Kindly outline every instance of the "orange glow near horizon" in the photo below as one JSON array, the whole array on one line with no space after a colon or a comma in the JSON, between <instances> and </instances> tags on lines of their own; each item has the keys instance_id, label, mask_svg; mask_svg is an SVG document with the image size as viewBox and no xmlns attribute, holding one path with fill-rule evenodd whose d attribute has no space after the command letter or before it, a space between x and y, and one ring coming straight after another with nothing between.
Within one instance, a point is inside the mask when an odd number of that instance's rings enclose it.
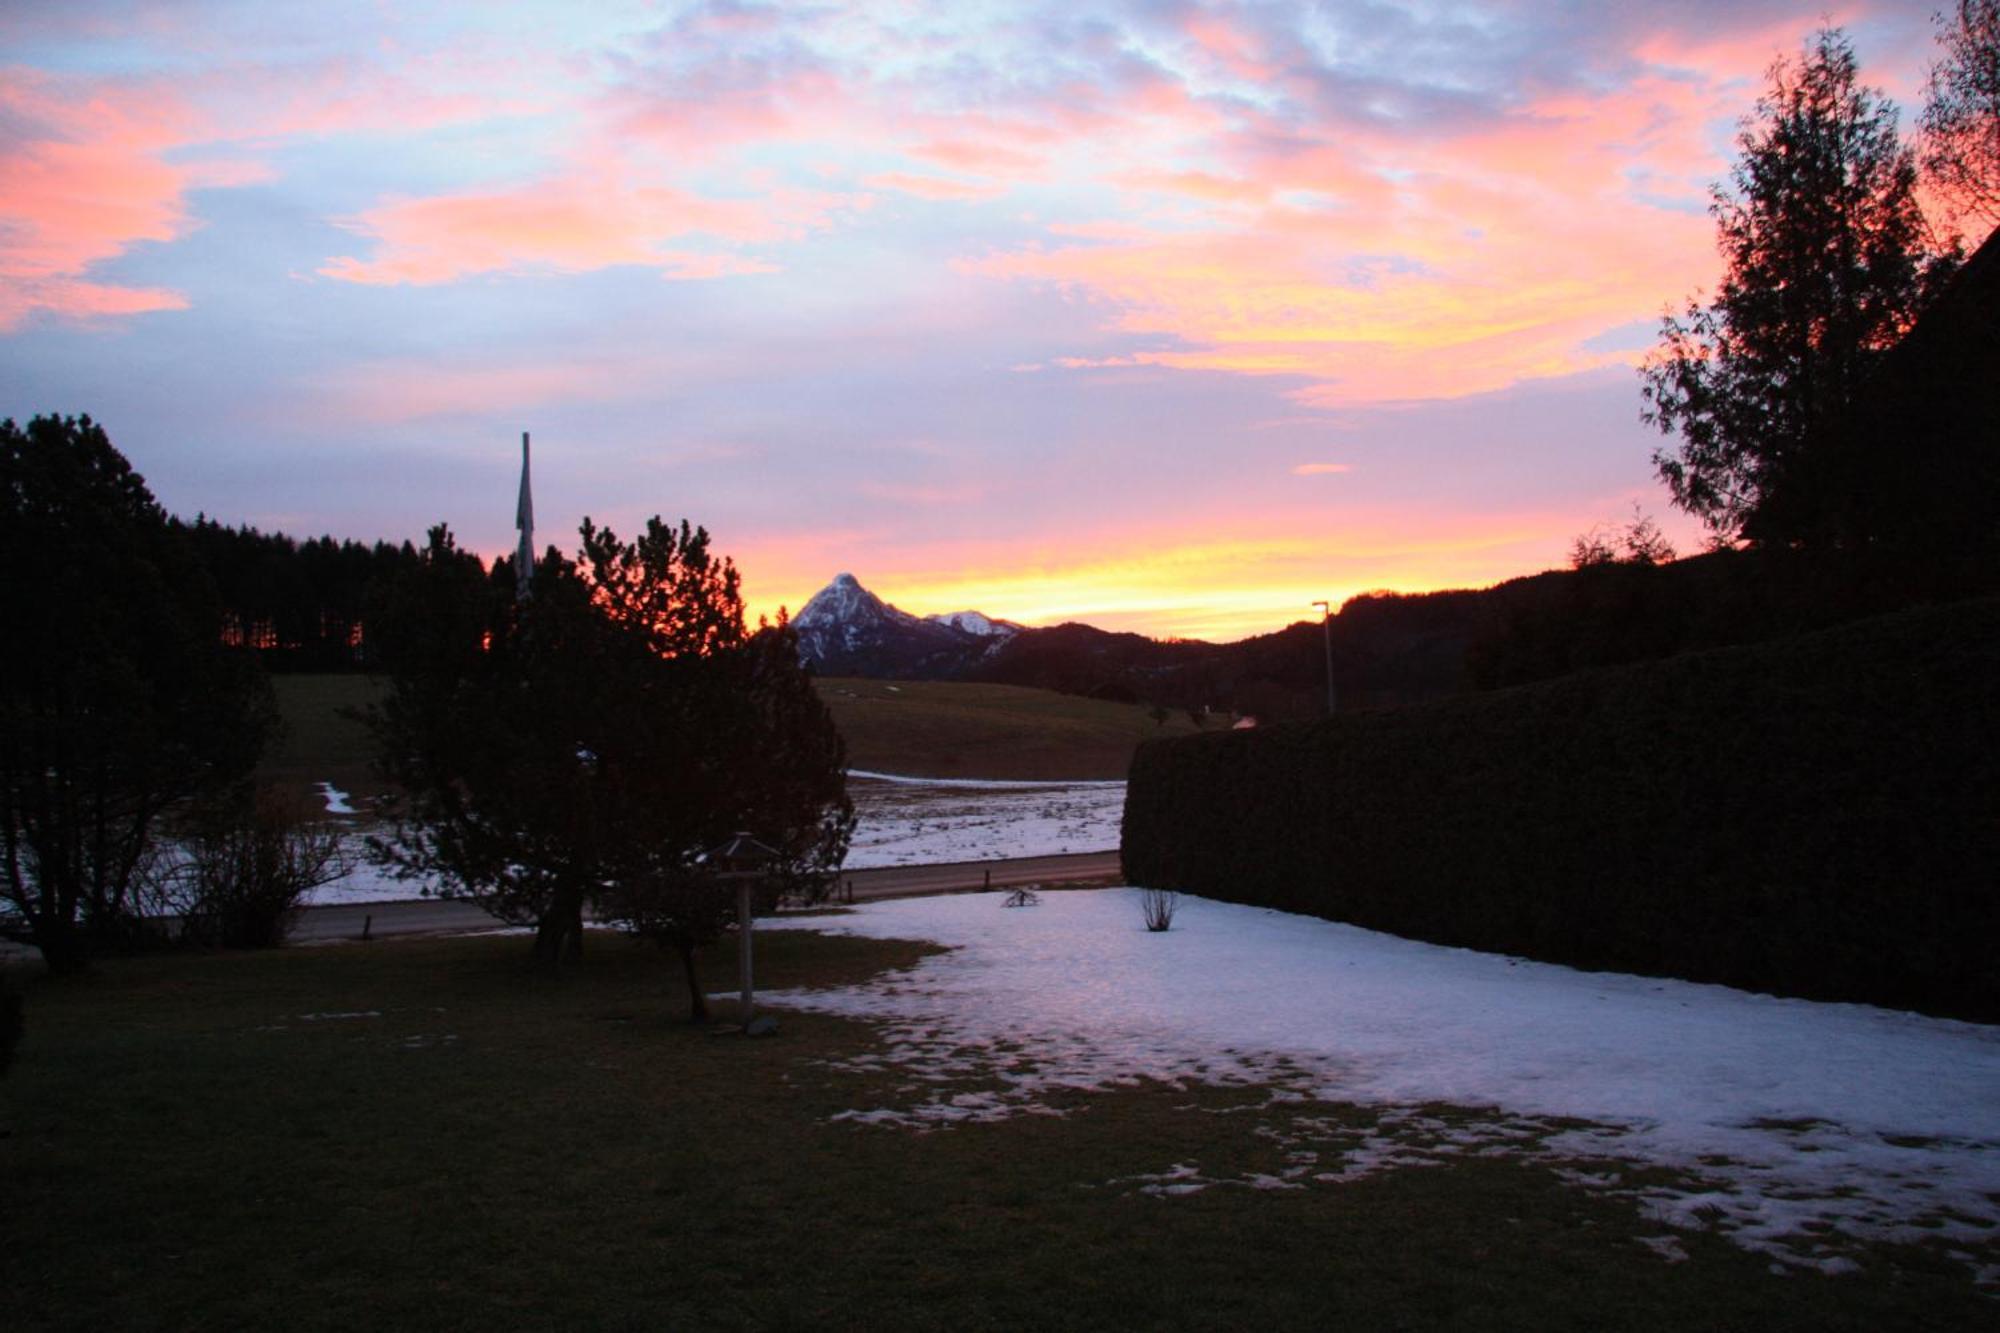
<instances>
[{"instance_id":1,"label":"orange glow near horizon","mask_svg":"<svg viewBox=\"0 0 2000 1333\"><path fill-rule=\"evenodd\" d=\"M1306 618L1314 600L1329 600L1335 606L1374 590L1413 593L1486 586L1560 564L1570 539L1590 523L1572 516L1543 514L1467 520L1459 530L1393 535L1391 523L1335 541L1247 535L1231 540L1169 546L1141 540L1066 559L1022 557L995 550L969 555L961 567L942 569L901 562L901 568L842 567L883 600L917 616L970 610L1037 628L1076 620L1106 630L1222 642L1267 633ZM749 618L775 617L781 604L794 614L841 569L814 574L799 567L813 557L803 550L764 551L751 547L740 554ZM773 579L757 577L760 567L775 572Z\"/></svg>"}]
</instances>

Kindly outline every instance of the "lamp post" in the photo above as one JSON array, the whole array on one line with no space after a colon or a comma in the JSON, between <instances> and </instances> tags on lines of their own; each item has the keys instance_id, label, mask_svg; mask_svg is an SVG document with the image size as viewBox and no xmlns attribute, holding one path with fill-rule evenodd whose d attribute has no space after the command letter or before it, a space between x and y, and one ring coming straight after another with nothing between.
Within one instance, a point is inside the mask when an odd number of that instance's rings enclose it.
<instances>
[{"instance_id":1,"label":"lamp post","mask_svg":"<svg viewBox=\"0 0 2000 1333\"><path fill-rule=\"evenodd\" d=\"M1327 712L1330 717L1334 714L1336 706L1330 634L1330 605L1328 601L1320 600L1310 604L1322 611L1322 622L1326 670Z\"/></svg>"},{"instance_id":2,"label":"lamp post","mask_svg":"<svg viewBox=\"0 0 2000 1333\"><path fill-rule=\"evenodd\" d=\"M776 1031L776 1020L755 1017L752 965L752 914L751 891L753 883L763 877L765 866L780 854L748 833L739 832L710 853L711 860L720 867L718 878L736 883L739 924L740 1019L744 1035L766 1035Z\"/></svg>"}]
</instances>

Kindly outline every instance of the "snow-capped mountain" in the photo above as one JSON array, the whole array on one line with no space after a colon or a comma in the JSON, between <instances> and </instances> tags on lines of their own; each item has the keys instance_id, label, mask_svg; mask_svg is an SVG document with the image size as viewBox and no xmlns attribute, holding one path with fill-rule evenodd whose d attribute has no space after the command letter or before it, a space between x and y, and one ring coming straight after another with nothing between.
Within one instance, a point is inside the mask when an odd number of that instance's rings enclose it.
<instances>
[{"instance_id":1,"label":"snow-capped mountain","mask_svg":"<svg viewBox=\"0 0 2000 1333\"><path fill-rule=\"evenodd\" d=\"M842 573L808 601L790 623L799 636L801 658L821 674L939 678L954 676L1020 628L968 611L942 617L921 618L889 605L863 587L851 573Z\"/></svg>"},{"instance_id":2,"label":"snow-capped mountain","mask_svg":"<svg viewBox=\"0 0 2000 1333\"><path fill-rule=\"evenodd\" d=\"M983 638L1010 638L1024 627L1013 622L993 619L977 611L967 610L945 614L935 614L924 618L931 622L946 625Z\"/></svg>"}]
</instances>

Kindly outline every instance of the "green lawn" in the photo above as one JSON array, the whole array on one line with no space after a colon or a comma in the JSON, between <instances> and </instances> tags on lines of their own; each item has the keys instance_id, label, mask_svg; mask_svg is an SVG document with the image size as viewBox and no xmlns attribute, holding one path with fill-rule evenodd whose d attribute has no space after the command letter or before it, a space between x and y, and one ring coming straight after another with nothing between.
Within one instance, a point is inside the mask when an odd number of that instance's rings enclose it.
<instances>
[{"instance_id":1,"label":"green lawn","mask_svg":"<svg viewBox=\"0 0 2000 1333\"><path fill-rule=\"evenodd\" d=\"M832 1121L840 1110L910 1103L907 1076L849 1063L882 1047L867 1024L790 1012L770 1040L714 1035L681 1022L678 978L655 951L598 936L582 966L553 979L531 973L519 937L482 937L109 962L79 981L29 986L27 1040L1 1094L12 1135L0 1140L0 1237L5 1328L849 1328L1990 1328L1996 1307L1922 1249L1883 1251L1860 1277L1772 1276L1765 1261L1703 1234L1685 1238L1691 1261L1668 1265L1633 1239L1658 1232L1622 1204L1561 1185L1548 1170L1494 1157L1279 1193L1225 1187L1163 1200L1128 1179L1196 1160L1210 1176L1280 1168L1284 1147L1257 1131L1262 1089L1185 1092L1157 1086L1067 1096L1063 1118L1033 1116L924 1134ZM759 982L773 986L844 984L916 961L923 946L779 933L760 936ZM1369 1121L1362 1108L1312 1106L1331 1121ZM710 989L733 980L719 950Z\"/></svg>"}]
</instances>

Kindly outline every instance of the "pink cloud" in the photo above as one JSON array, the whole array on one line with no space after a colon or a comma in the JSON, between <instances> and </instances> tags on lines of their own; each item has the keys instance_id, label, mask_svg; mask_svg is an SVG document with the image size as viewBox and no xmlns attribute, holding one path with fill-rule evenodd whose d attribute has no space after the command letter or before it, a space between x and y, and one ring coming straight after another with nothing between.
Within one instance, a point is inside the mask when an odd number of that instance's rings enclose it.
<instances>
[{"instance_id":1,"label":"pink cloud","mask_svg":"<svg viewBox=\"0 0 2000 1333\"><path fill-rule=\"evenodd\" d=\"M170 242L191 228L183 197L205 174L201 166L166 161L164 153L179 142L189 117L185 107L169 97L80 87L18 66L0 73L0 111L21 127L0 150L0 178L8 182L0 200L0 331L15 329L36 309L83 319L183 308L186 298L167 290L100 283L83 277L91 265L120 256L140 241Z\"/></svg>"},{"instance_id":2,"label":"pink cloud","mask_svg":"<svg viewBox=\"0 0 2000 1333\"><path fill-rule=\"evenodd\" d=\"M979 174L1001 175L1016 178L1031 176L1043 170L1047 164L1046 156L999 144L963 139L950 139L917 144L908 150L911 155L950 169Z\"/></svg>"},{"instance_id":3,"label":"pink cloud","mask_svg":"<svg viewBox=\"0 0 2000 1333\"><path fill-rule=\"evenodd\" d=\"M36 311L47 311L66 318L86 322L155 312L186 309L189 303L183 294L166 289L120 286L61 279L15 279L0 275L0 333L17 329Z\"/></svg>"},{"instance_id":4,"label":"pink cloud","mask_svg":"<svg viewBox=\"0 0 2000 1333\"><path fill-rule=\"evenodd\" d=\"M1249 82L1268 82L1277 72L1277 67L1265 58L1257 38L1232 25L1216 13L1203 11L1190 16L1183 22L1183 30L1205 55L1234 78Z\"/></svg>"},{"instance_id":5,"label":"pink cloud","mask_svg":"<svg viewBox=\"0 0 2000 1333\"><path fill-rule=\"evenodd\" d=\"M836 210L856 203L846 196L781 189L761 198L711 199L666 186L623 186L610 179L616 167L607 163L602 169L502 191L392 200L342 224L376 243L375 258L334 257L318 270L324 277L371 285L431 285L486 273L583 272L621 265L654 267L670 277L689 279L774 271L768 262L728 252L668 249L666 241L704 235L727 247L793 239L828 223Z\"/></svg>"},{"instance_id":6,"label":"pink cloud","mask_svg":"<svg viewBox=\"0 0 2000 1333\"><path fill-rule=\"evenodd\" d=\"M1761 84L1761 76L1776 57L1796 55L1809 31L1822 25L1850 27L1865 6L1851 4L1827 7L1815 13L1796 13L1739 28L1727 25L1691 28L1662 27L1642 34L1632 45L1633 54L1651 67L1693 76L1708 84L1749 81Z\"/></svg>"}]
</instances>

